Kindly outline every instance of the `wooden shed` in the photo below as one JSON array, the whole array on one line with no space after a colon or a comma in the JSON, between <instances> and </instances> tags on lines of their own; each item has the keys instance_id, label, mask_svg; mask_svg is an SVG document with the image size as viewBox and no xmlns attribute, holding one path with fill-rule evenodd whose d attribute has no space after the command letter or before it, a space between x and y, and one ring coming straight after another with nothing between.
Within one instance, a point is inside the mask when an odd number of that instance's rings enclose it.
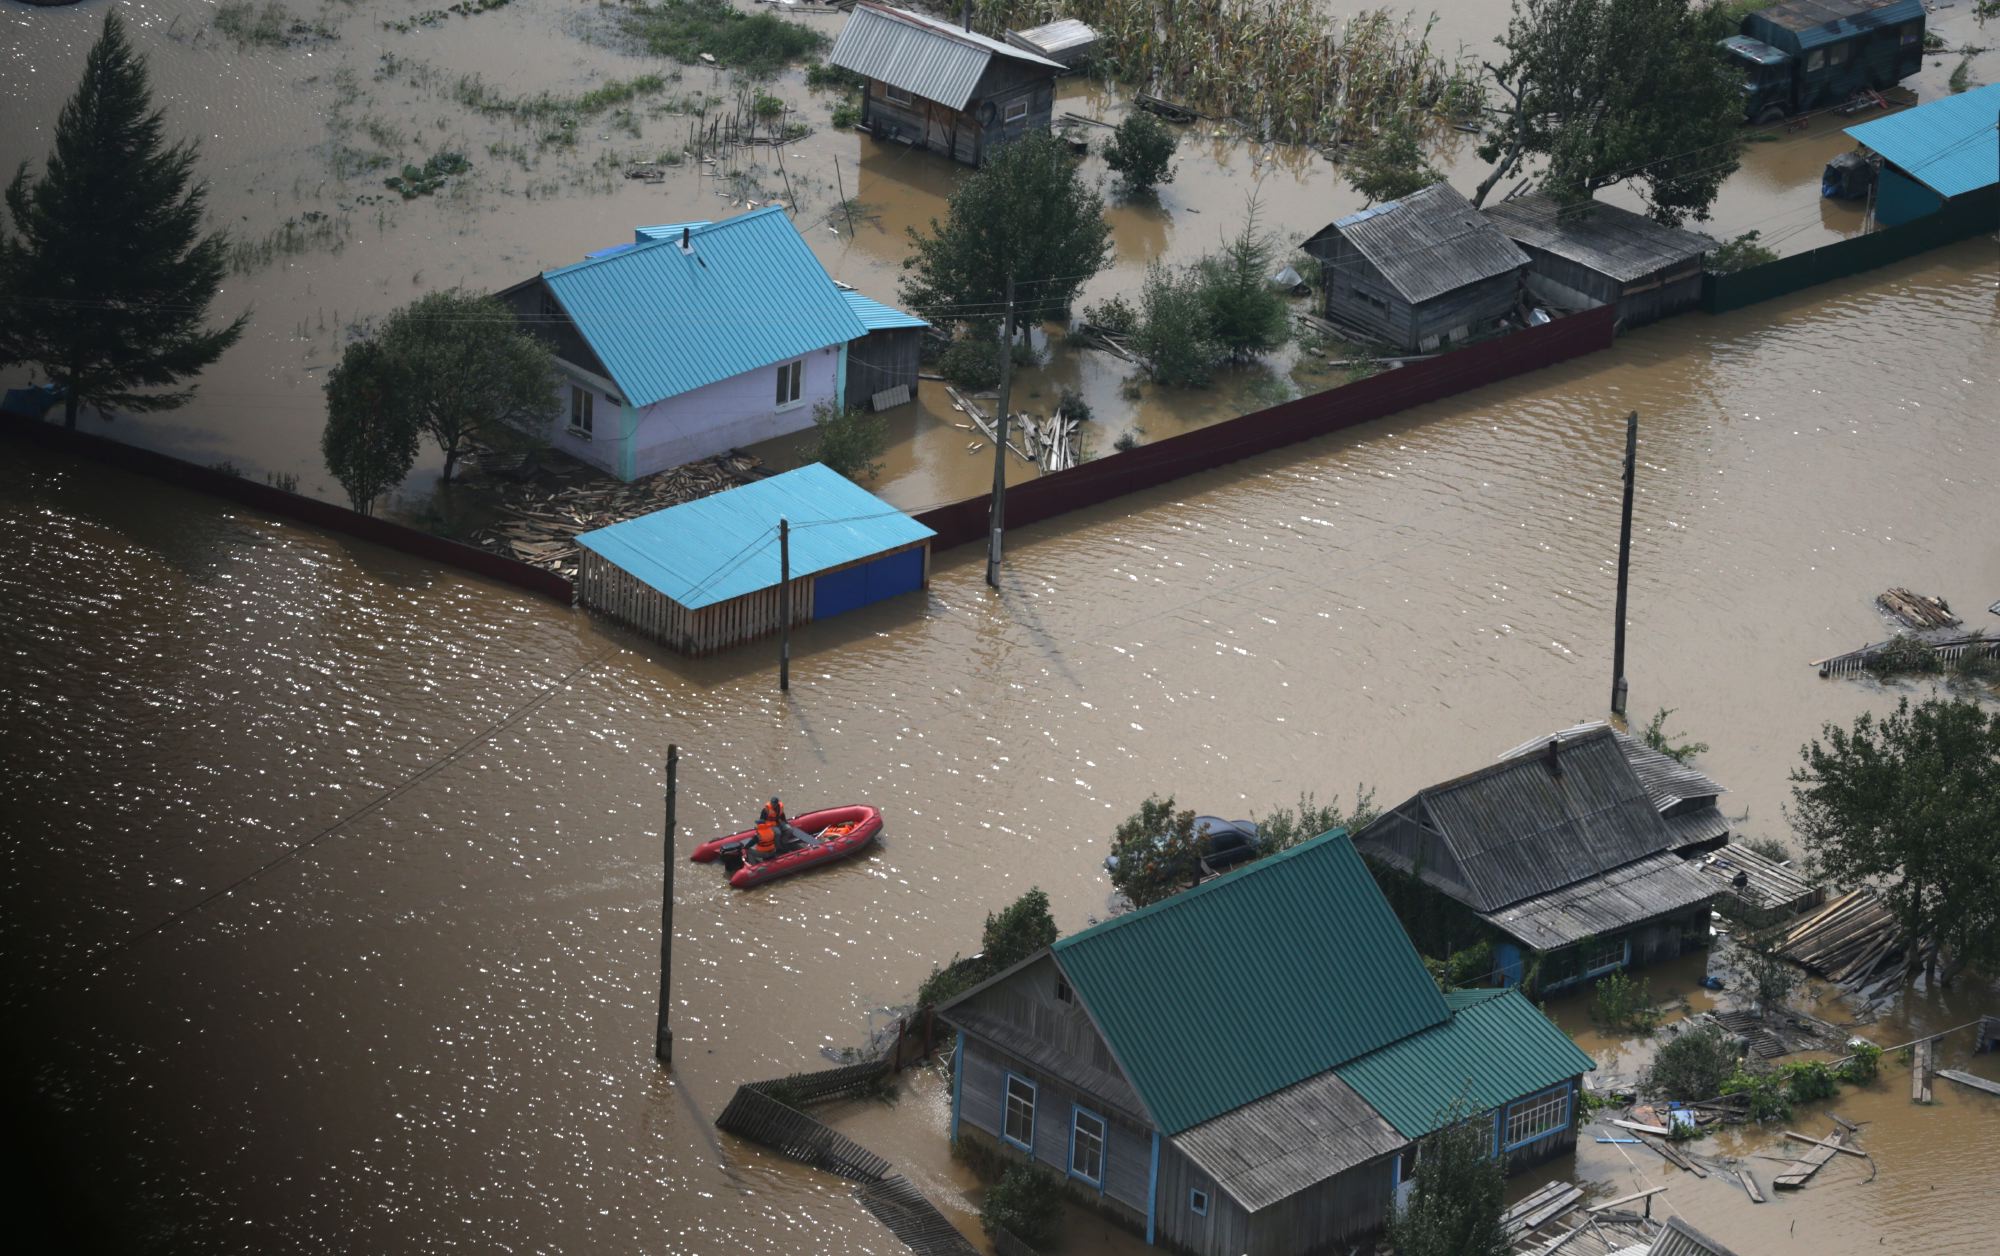
<instances>
[{"instance_id":1,"label":"wooden shed","mask_svg":"<svg viewBox=\"0 0 2000 1256\"><path fill-rule=\"evenodd\" d=\"M845 298L868 332L865 336L848 344L846 395L848 405L878 411L909 403L917 397L921 354L928 324L925 320L875 301L851 289L845 289Z\"/></svg>"},{"instance_id":2,"label":"wooden shed","mask_svg":"<svg viewBox=\"0 0 2000 1256\"><path fill-rule=\"evenodd\" d=\"M783 583L779 523L787 523L792 623L807 623L928 586L931 530L824 465L815 464L580 535L581 565L577 587L580 601L681 652L700 656L774 631L782 625Z\"/></svg>"},{"instance_id":3,"label":"wooden shed","mask_svg":"<svg viewBox=\"0 0 2000 1256\"><path fill-rule=\"evenodd\" d=\"M1303 248L1320 262L1325 318L1406 352L1428 352L1486 331L1514 311L1529 258L1449 184L1439 183L1396 201L1386 202L1332 223L1307 240Z\"/></svg>"},{"instance_id":4,"label":"wooden shed","mask_svg":"<svg viewBox=\"0 0 2000 1256\"><path fill-rule=\"evenodd\" d=\"M976 167L996 148L1033 131L1048 131L1052 122L1055 78L1066 68L1059 62L937 19L866 0L860 0L827 56L830 63L866 78L861 127L878 139L906 141Z\"/></svg>"},{"instance_id":5,"label":"wooden shed","mask_svg":"<svg viewBox=\"0 0 2000 1256\"><path fill-rule=\"evenodd\" d=\"M1616 206L1594 202L1562 207L1539 193L1488 207L1484 212L1493 223L1528 254L1530 262L1525 282L1532 295L1556 305L1572 309L1616 305L1620 327L1630 329L1699 305L1704 258L1717 244L1707 236L1661 225L1644 216Z\"/></svg>"},{"instance_id":6,"label":"wooden shed","mask_svg":"<svg viewBox=\"0 0 2000 1256\"><path fill-rule=\"evenodd\" d=\"M1012 46L1049 58L1071 71L1083 65L1095 54L1100 37L1094 29L1077 19L1058 19L1040 26L1007 33L1006 42Z\"/></svg>"}]
</instances>

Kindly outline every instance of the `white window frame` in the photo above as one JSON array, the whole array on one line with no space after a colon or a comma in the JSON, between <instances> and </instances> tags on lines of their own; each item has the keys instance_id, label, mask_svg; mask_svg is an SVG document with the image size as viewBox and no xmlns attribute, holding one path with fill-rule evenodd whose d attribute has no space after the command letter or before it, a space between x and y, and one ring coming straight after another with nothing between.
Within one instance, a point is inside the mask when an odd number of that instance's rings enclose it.
<instances>
[{"instance_id":1,"label":"white window frame","mask_svg":"<svg viewBox=\"0 0 2000 1256\"><path fill-rule=\"evenodd\" d=\"M1595 949L1586 955L1581 976L1588 977L1606 973L1625 966L1629 956L1629 941L1621 937L1609 941L1599 940L1591 944Z\"/></svg>"},{"instance_id":2,"label":"white window frame","mask_svg":"<svg viewBox=\"0 0 2000 1256\"><path fill-rule=\"evenodd\" d=\"M1189 1195L1189 1206L1191 1211L1198 1215L1206 1217L1209 1213L1209 1193L1201 1188L1191 1188Z\"/></svg>"},{"instance_id":3,"label":"white window frame","mask_svg":"<svg viewBox=\"0 0 2000 1256\"><path fill-rule=\"evenodd\" d=\"M1002 108L1002 125L1024 120L1027 116L1029 111L1029 103L1027 99L1023 98L1008 103Z\"/></svg>"},{"instance_id":4,"label":"white window frame","mask_svg":"<svg viewBox=\"0 0 2000 1256\"><path fill-rule=\"evenodd\" d=\"M912 93L905 91L885 82L883 96L887 102L904 107L914 107L914 97Z\"/></svg>"},{"instance_id":5,"label":"white window frame","mask_svg":"<svg viewBox=\"0 0 2000 1256\"><path fill-rule=\"evenodd\" d=\"M577 384L571 384L571 402L568 428L571 434L587 439L594 439L594 412L595 392Z\"/></svg>"},{"instance_id":6,"label":"white window frame","mask_svg":"<svg viewBox=\"0 0 2000 1256\"><path fill-rule=\"evenodd\" d=\"M795 408L803 404L803 358L778 365L776 385L774 392L776 412Z\"/></svg>"},{"instance_id":7,"label":"white window frame","mask_svg":"<svg viewBox=\"0 0 2000 1256\"><path fill-rule=\"evenodd\" d=\"M1032 1154L1033 1150L1038 1089L1035 1083L1019 1075L1008 1071L1003 1082L1001 1136L1002 1141ZM1018 1100L1024 1113L1027 1127L1025 1140L1015 1137L1012 1133ZM1017 1086L1026 1092L1024 1099L1016 1094Z\"/></svg>"},{"instance_id":8,"label":"white window frame","mask_svg":"<svg viewBox=\"0 0 2000 1256\"><path fill-rule=\"evenodd\" d=\"M1518 1100L1507 1106L1503 1120L1503 1136L1502 1151L1510 1151L1562 1131L1569 1125L1571 1092L1567 1084L1559 1088Z\"/></svg>"},{"instance_id":9,"label":"white window frame","mask_svg":"<svg viewBox=\"0 0 2000 1256\"><path fill-rule=\"evenodd\" d=\"M1079 1105L1073 1105L1068 1162L1068 1175L1101 1190L1108 1148L1108 1123L1102 1115ZM1095 1174L1079 1167L1079 1150L1089 1151L1089 1142L1095 1142ZM1085 1121L1096 1126L1094 1133L1085 1129Z\"/></svg>"}]
</instances>

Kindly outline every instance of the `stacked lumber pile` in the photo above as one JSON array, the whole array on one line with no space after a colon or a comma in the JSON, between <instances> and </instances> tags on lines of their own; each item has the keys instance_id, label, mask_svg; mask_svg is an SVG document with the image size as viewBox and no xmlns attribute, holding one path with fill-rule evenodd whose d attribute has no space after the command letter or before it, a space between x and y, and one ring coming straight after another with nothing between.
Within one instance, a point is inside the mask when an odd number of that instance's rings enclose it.
<instances>
[{"instance_id":1,"label":"stacked lumber pile","mask_svg":"<svg viewBox=\"0 0 2000 1256\"><path fill-rule=\"evenodd\" d=\"M1085 322L1078 324L1070 334L1070 340L1083 347L1093 347L1105 350L1130 363L1137 363L1138 359L1127 343L1127 335L1093 323Z\"/></svg>"},{"instance_id":2,"label":"stacked lumber pile","mask_svg":"<svg viewBox=\"0 0 2000 1256\"><path fill-rule=\"evenodd\" d=\"M1877 605L1915 631L1959 627L1962 621L1952 613L1943 597L1915 594L1905 588L1898 587L1887 590L1876 598Z\"/></svg>"},{"instance_id":3,"label":"stacked lumber pile","mask_svg":"<svg viewBox=\"0 0 2000 1256\"><path fill-rule=\"evenodd\" d=\"M576 535L746 483L760 462L755 456L734 452L681 466L631 482L618 481L591 467L575 464L556 471L545 468L535 477L511 484L489 479L488 486L499 494L494 506L495 520L471 534L471 543L575 580L579 564Z\"/></svg>"},{"instance_id":4,"label":"stacked lumber pile","mask_svg":"<svg viewBox=\"0 0 2000 1256\"><path fill-rule=\"evenodd\" d=\"M1836 982L1854 985L1867 984L1884 966L1902 958L1907 942L1891 911L1873 893L1865 889L1849 892L1781 933L1776 953Z\"/></svg>"},{"instance_id":5,"label":"stacked lumber pile","mask_svg":"<svg viewBox=\"0 0 2000 1256\"><path fill-rule=\"evenodd\" d=\"M1068 417L1060 408L1046 420L1038 420L1032 415L1017 415L1025 448L1037 461L1043 471L1060 471L1076 465L1079 421Z\"/></svg>"}]
</instances>

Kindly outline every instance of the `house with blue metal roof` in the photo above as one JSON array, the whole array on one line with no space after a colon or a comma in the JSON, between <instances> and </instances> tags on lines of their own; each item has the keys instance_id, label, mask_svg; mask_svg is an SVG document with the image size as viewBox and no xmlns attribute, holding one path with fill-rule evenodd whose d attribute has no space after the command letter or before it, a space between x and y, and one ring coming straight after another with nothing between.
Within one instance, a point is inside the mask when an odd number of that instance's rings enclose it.
<instances>
[{"instance_id":1,"label":"house with blue metal roof","mask_svg":"<svg viewBox=\"0 0 2000 1256\"><path fill-rule=\"evenodd\" d=\"M779 629L788 599L793 624L807 623L927 587L932 530L827 467L814 464L578 535L581 559L577 590L581 601L686 654L705 654Z\"/></svg>"},{"instance_id":2,"label":"house with blue metal roof","mask_svg":"<svg viewBox=\"0 0 2000 1256\"><path fill-rule=\"evenodd\" d=\"M1161 1245L1203 1256L1277 1256L1346 1249L1380 1228L1409 1183L1419 1139L1449 1121L1471 1118L1491 1125L1494 1151L1517 1169L1575 1145L1580 1079L1595 1063L1516 990L1440 991L1344 831L1335 831L1069 937L936 1009L958 1032L953 1061L951 1136L1051 1168L1073 1193Z\"/></svg>"},{"instance_id":3,"label":"house with blue metal roof","mask_svg":"<svg viewBox=\"0 0 2000 1256\"><path fill-rule=\"evenodd\" d=\"M1914 108L1845 129L1845 133L1883 159L1876 190L1875 217L1880 226L1895 226L1935 212L1956 198L1991 192L2000 182L2000 83L1931 101Z\"/></svg>"},{"instance_id":4,"label":"house with blue metal roof","mask_svg":"<svg viewBox=\"0 0 2000 1256\"><path fill-rule=\"evenodd\" d=\"M849 404L848 388L850 347L876 334L809 248L781 207L771 206L719 222L699 221L638 228L633 242L598 251L581 262L546 272L499 294L526 327L552 346L561 376L561 410L550 437L556 448L627 480L810 427L816 406Z\"/></svg>"}]
</instances>

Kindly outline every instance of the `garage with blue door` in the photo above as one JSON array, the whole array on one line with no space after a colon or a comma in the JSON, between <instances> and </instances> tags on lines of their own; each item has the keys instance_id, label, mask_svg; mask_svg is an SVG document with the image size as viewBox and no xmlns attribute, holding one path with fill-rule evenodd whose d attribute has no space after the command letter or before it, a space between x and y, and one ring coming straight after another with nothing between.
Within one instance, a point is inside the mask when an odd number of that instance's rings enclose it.
<instances>
[{"instance_id":1,"label":"garage with blue door","mask_svg":"<svg viewBox=\"0 0 2000 1256\"><path fill-rule=\"evenodd\" d=\"M778 630L784 619L787 599L793 624L818 620L927 588L932 530L825 466L817 463L580 535L579 600L685 653L704 654Z\"/></svg>"}]
</instances>

